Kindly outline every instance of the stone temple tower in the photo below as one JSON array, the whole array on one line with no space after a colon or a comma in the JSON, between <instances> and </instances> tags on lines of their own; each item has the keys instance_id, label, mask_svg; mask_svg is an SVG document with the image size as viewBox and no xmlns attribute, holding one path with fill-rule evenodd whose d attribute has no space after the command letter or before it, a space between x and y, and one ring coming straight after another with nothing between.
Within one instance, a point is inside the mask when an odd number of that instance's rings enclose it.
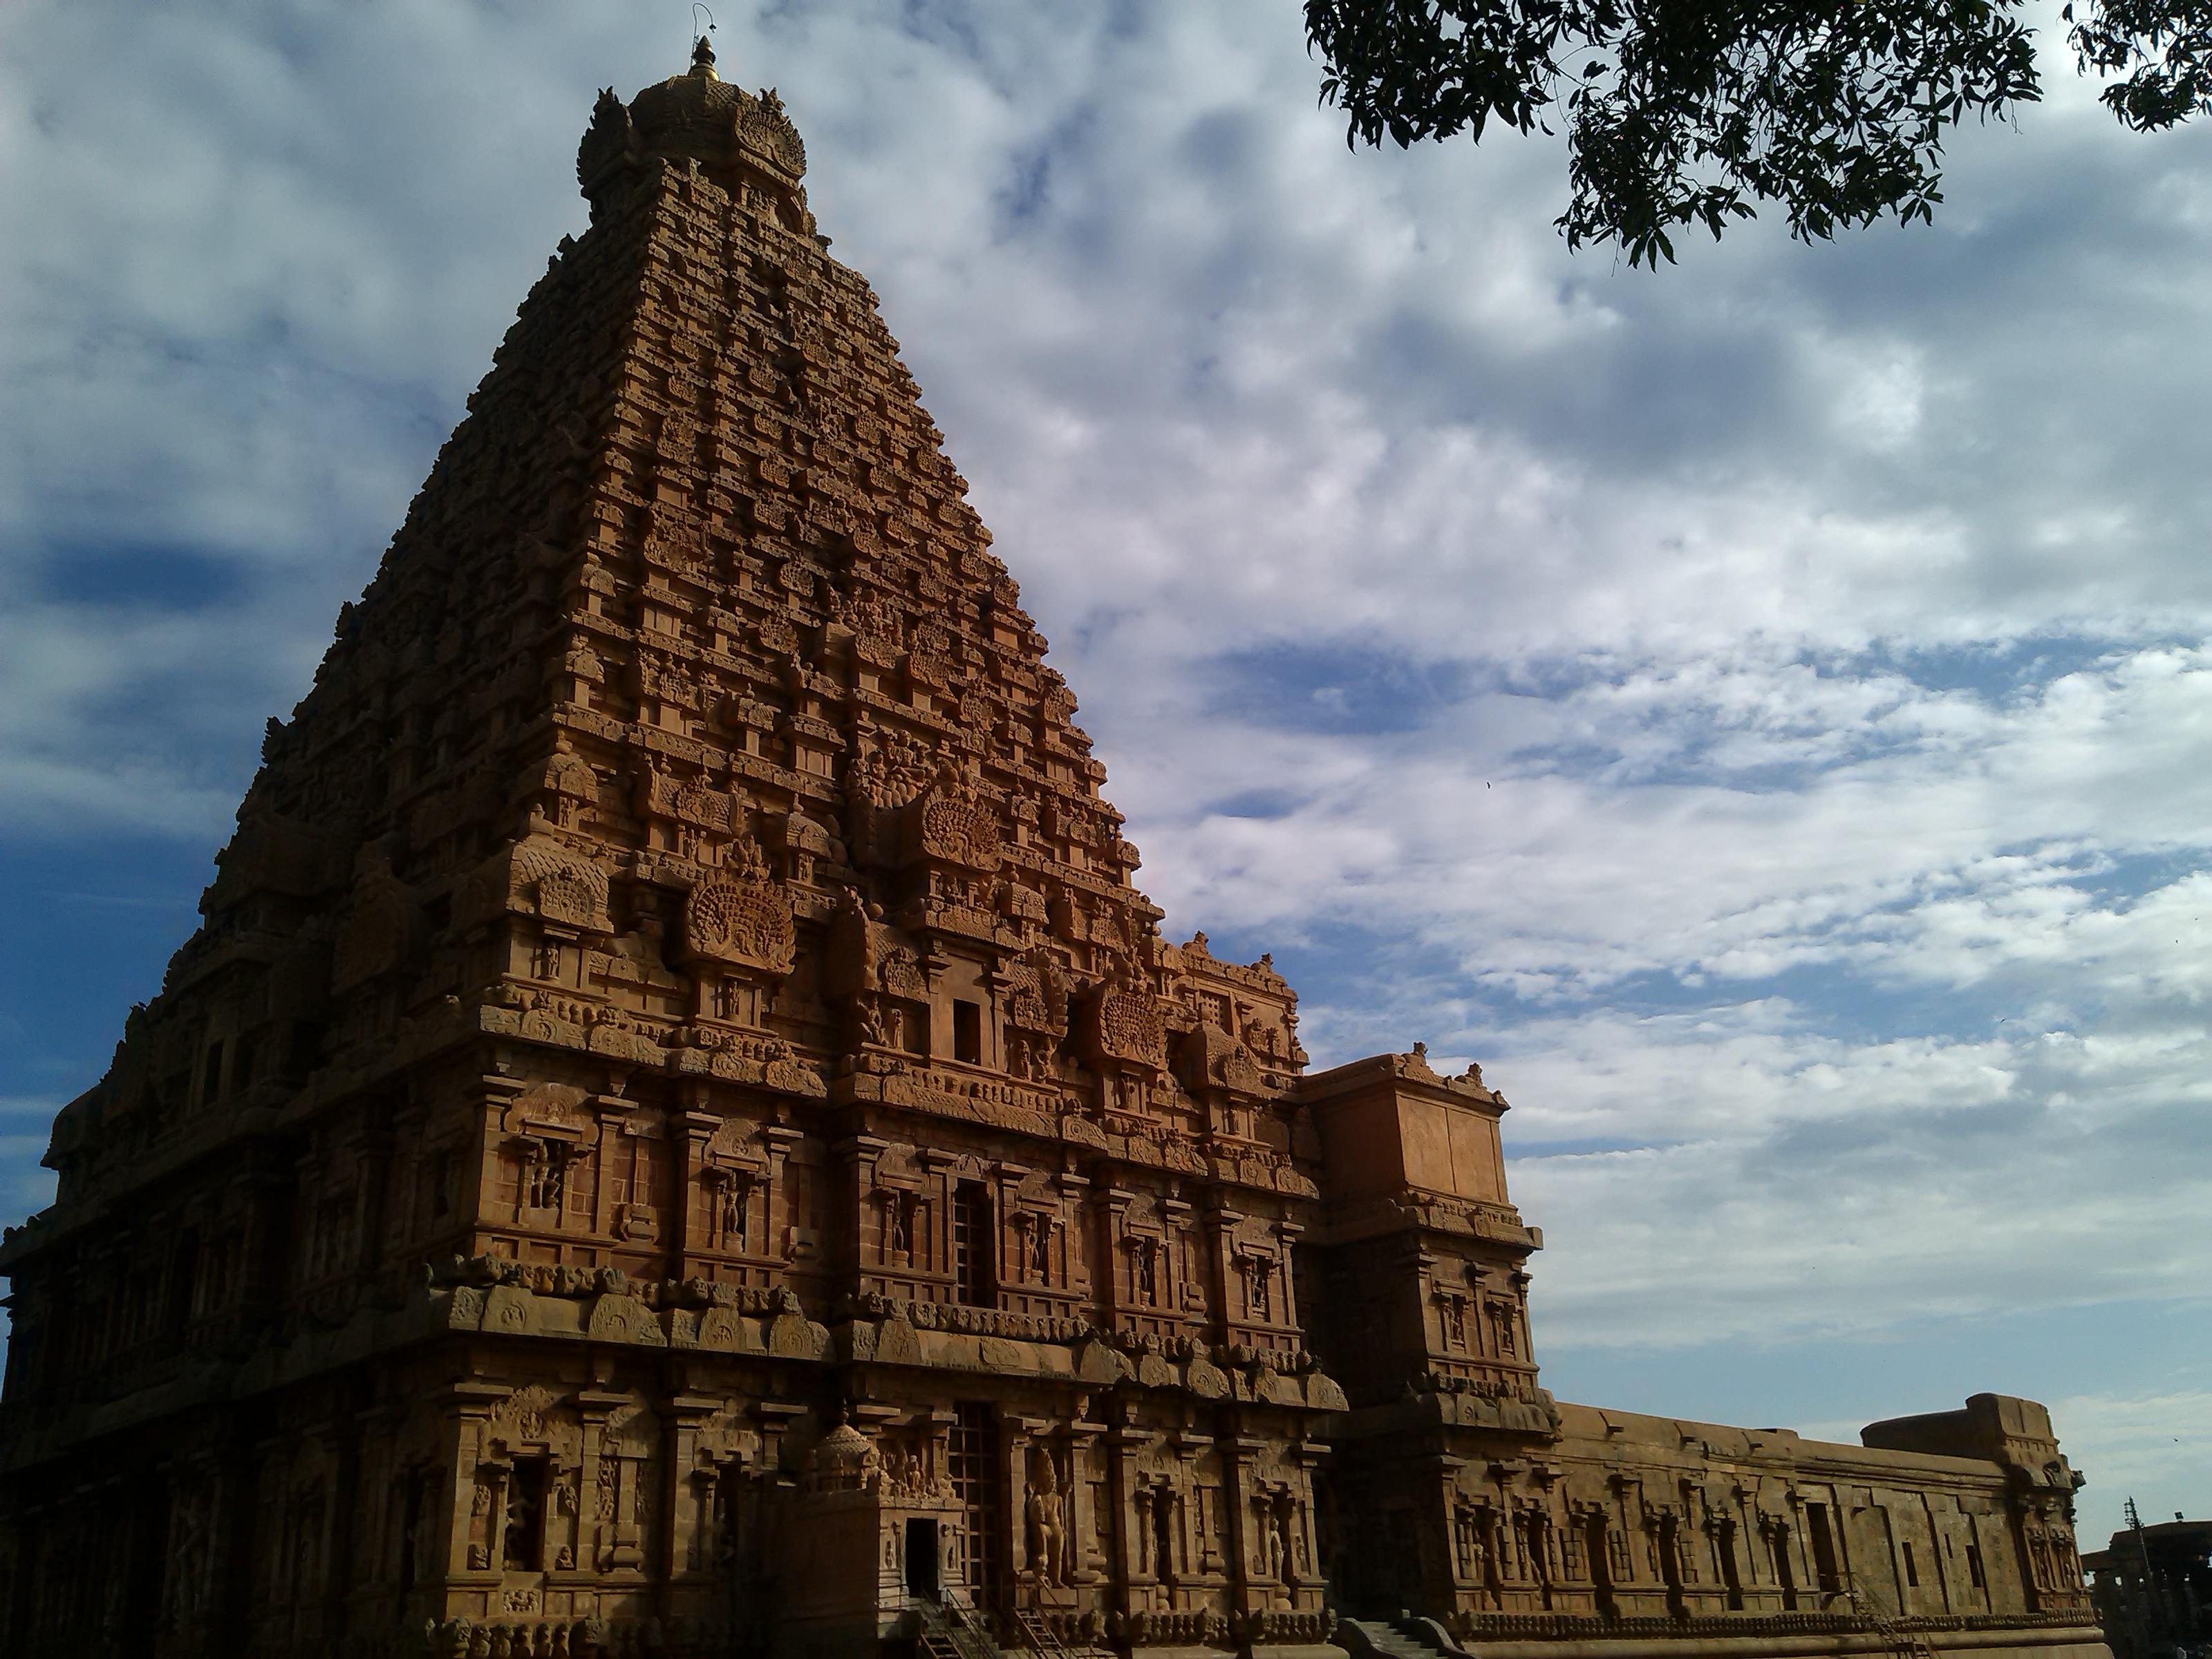
<instances>
[{"instance_id":1,"label":"stone temple tower","mask_svg":"<svg viewBox=\"0 0 2212 1659\"><path fill-rule=\"evenodd\" d=\"M1385 1642L1547 1644L1688 1636L1747 1656L1836 1641L2099 1656L2071 1548L2071 1477L2039 1407L2004 1397L1870 1430L1863 1449L1561 1406L1538 1385L1525 1301L1535 1235L1509 1201L1494 1091L1431 1070L1419 1048L1309 1075L1285 981L1162 936L1088 739L860 276L832 259L800 188L805 149L778 100L721 82L703 40L690 72L596 108L577 161L592 227L559 247L290 721L275 722L196 932L126 1028L107 1075L56 1121L57 1201L0 1246L13 1323L0 1416L0 1648L18 1656L922 1654L980 1659L1000 1647L1321 1656ZM1340 1613L1430 1617L1395 1635Z\"/></svg>"}]
</instances>

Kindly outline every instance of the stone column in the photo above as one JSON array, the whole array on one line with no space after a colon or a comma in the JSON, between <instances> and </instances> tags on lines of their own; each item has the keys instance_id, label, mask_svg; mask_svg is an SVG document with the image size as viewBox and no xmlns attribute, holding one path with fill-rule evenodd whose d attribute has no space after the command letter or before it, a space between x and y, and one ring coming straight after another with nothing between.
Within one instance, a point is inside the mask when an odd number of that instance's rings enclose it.
<instances>
[{"instance_id":1,"label":"stone column","mask_svg":"<svg viewBox=\"0 0 2212 1659\"><path fill-rule=\"evenodd\" d=\"M453 1216L467 1218L478 1229L491 1214L491 1200L496 1186L493 1172L502 1155L503 1117L509 1104L525 1086L518 1079L488 1074L481 1079L482 1093L473 1106L464 1108L475 1120L472 1137L465 1135L461 1145L466 1148L473 1139L475 1158L463 1157L458 1171L461 1190L453 1196ZM487 1242L479 1230L469 1235L468 1254L479 1254L485 1249ZM510 1223L515 1218L511 1212L498 1218Z\"/></svg>"},{"instance_id":2,"label":"stone column","mask_svg":"<svg viewBox=\"0 0 2212 1659\"><path fill-rule=\"evenodd\" d=\"M938 1407L916 1414L915 1422L927 1425L928 1433L928 1474L933 1492L950 1492L950 1437L957 1419L957 1413L950 1408Z\"/></svg>"},{"instance_id":3,"label":"stone column","mask_svg":"<svg viewBox=\"0 0 2212 1659\"><path fill-rule=\"evenodd\" d=\"M951 1228L957 1154L939 1149L922 1149L916 1154L926 1172L925 1190L930 1206L928 1264L927 1271L933 1278L949 1279L953 1271ZM916 1273L923 1271L917 1262Z\"/></svg>"},{"instance_id":4,"label":"stone column","mask_svg":"<svg viewBox=\"0 0 2212 1659\"><path fill-rule=\"evenodd\" d=\"M1123 1612L1130 1611L1129 1587L1137 1579L1142 1553L1138 1542L1137 1459L1139 1451L1152 1442L1152 1435L1133 1425L1136 1407L1134 1401L1116 1401L1113 1405L1119 1419L1105 1434L1109 1462L1109 1495L1115 1508L1115 1547L1107 1571L1117 1591L1113 1599Z\"/></svg>"},{"instance_id":5,"label":"stone column","mask_svg":"<svg viewBox=\"0 0 2212 1659\"><path fill-rule=\"evenodd\" d=\"M1250 1322L1249 1310L1235 1288L1234 1252L1236 1227L1245 1218L1243 1213L1217 1204L1206 1213L1204 1229L1210 1248L1210 1298L1218 1313L1217 1327L1224 1341L1231 1341L1231 1328L1235 1324Z\"/></svg>"},{"instance_id":6,"label":"stone column","mask_svg":"<svg viewBox=\"0 0 2212 1659\"><path fill-rule=\"evenodd\" d=\"M1295 1519L1296 1534L1291 1540L1291 1565L1286 1566L1286 1580L1297 1586L1292 1602L1303 1611L1318 1611L1328 1589L1321 1559L1314 1512L1315 1473L1332 1454L1331 1447L1300 1438L1289 1449L1301 1472ZM1455 1540L1447 1534L1448 1559L1455 1565ZM1449 1500L1455 1486L1446 1486L1447 1527L1450 1526ZM1460 1460L1449 1460L1455 1467Z\"/></svg>"},{"instance_id":7,"label":"stone column","mask_svg":"<svg viewBox=\"0 0 2212 1659\"><path fill-rule=\"evenodd\" d=\"M582 1428L577 1527L576 1563L579 1571L600 1572L603 1549L611 1547L615 1514L600 1514L601 1466L606 1453L603 1444L606 1424L614 1411L628 1402L627 1395L595 1387L578 1393L576 1401Z\"/></svg>"},{"instance_id":8,"label":"stone column","mask_svg":"<svg viewBox=\"0 0 2212 1659\"><path fill-rule=\"evenodd\" d=\"M1292 1267L1292 1247L1295 1241L1305 1230L1302 1224L1289 1219L1277 1222L1272 1230L1279 1241L1280 1297L1278 1322L1292 1332L1300 1328L1301 1322L1295 1296Z\"/></svg>"},{"instance_id":9,"label":"stone column","mask_svg":"<svg viewBox=\"0 0 2212 1659\"><path fill-rule=\"evenodd\" d=\"M590 1103L599 1128L596 1144L593 1232L601 1240L611 1235L614 1224L613 1186L623 1144L623 1132L637 1109L634 1103L611 1094L593 1097ZM491 1132L496 1122L495 1116L488 1126L487 1141L495 1138Z\"/></svg>"},{"instance_id":10,"label":"stone column","mask_svg":"<svg viewBox=\"0 0 2212 1659\"><path fill-rule=\"evenodd\" d=\"M874 1211L878 1239L882 1223L880 1206L872 1202L878 1164L891 1143L876 1135L855 1134L836 1143L832 1150L843 1169L842 1201L849 1205L851 1225L846 1230L842 1216L832 1224L845 1234L829 1259L833 1268L842 1269L856 1289L862 1288L872 1266L869 1249L870 1213Z\"/></svg>"},{"instance_id":11,"label":"stone column","mask_svg":"<svg viewBox=\"0 0 2212 1659\"><path fill-rule=\"evenodd\" d=\"M1165 1228L1167 1259L1162 1263L1161 1271L1170 1282L1163 1295L1163 1310L1181 1321L1192 1322L1194 1316L1184 1300L1185 1284L1199 1285L1201 1298L1205 1296L1202 1265L1190 1261L1191 1252L1200 1248L1194 1240L1192 1227L1193 1206L1186 1200L1168 1197L1158 1201Z\"/></svg>"},{"instance_id":12,"label":"stone column","mask_svg":"<svg viewBox=\"0 0 2212 1659\"><path fill-rule=\"evenodd\" d=\"M1012 1222L1017 1208L1021 1182L1030 1171L1030 1166L1000 1160L990 1166L994 1192L994 1286L1001 1292L1010 1285L1022 1288L1027 1282L1026 1265L1017 1261L1010 1273L1006 1256L1010 1247L1018 1253L1020 1247Z\"/></svg>"},{"instance_id":13,"label":"stone column","mask_svg":"<svg viewBox=\"0 0 2212 1659\"><path fill-rule=\"evenodd\" d=\"M680 1392L669 1398L663 1420L663 1440L668 1470L660 1498L662 1542L658 1600L664 1617L669 1611L674 1581L689 1569L690 1544L702 1534L696 1483L692 1480L700 1427L723 1403L716 1397ZM690 1516L685 1516L687 1494L691 1498Z\"/></svg>"},{"instance_id":14,"label":"stone column","mask_svg":"<svg viewBox=\"0 0 2212 1659\"><path fill-rule=\"evenodd\" d=\"M1178 1488L1182 1495L1179 1531L1183 1553L1182 1571L1184 1577L1201 1578L1206 1571L1206 1532L1197 1468L1198 1456L1214 1443L1210 1436L1178 1431L1169 1437L1182 1469Z\"/></svg>"},{"instance_id":15,"label":"stone column","mask_svg":"<svg viewBox=\"0 0 2212 1659\"><path fill-rule=\"evenodd\" d=\"M1127 1213L1133 1203L1133 1194L1117 1188L1107 1188L1096 1194L1094 1204L1102 1236L1102 1249L1098 1264L1104 1281L1093 1288L1093 1297L1104 1309L1103 1329L1110 1331L1119 1328L1125 1303L1122 1279L1126 1254L1122 1247Z\"/></svg>"},{"instance_id":16,"label":"stone column","mask_svg":"<svg viewBox=\"0 0 2212 1659\"><path fill-rule=\"evenodd\" d=\"M1092 1441L1106 1431L1103 1425L1078 1421L1068 1425L1066 1431L1070 1498L1070 1534L1066 1546L1069 1583L1079 1587L1098 1583L1101 1575L1092 1565L1104 1560L1097 1541L1097 1519L1088 1470Z\"/></svg>"},{"instance_id":17,"label":"stone column","mask_svg":"<svg viewBox=\"0 0 2212 1659\"><path fill-rule=\"evenodd\" d=\"M765 1193L761 1204L761 1231L757 1246L749 1254L788 1261L776 1237L776 1206L780 1195L788 1193L785 1173L792 1149L804 1139L802 1132L784 1126L772 1125L763 1127L761 1135L768 1154L769 1165ZM787 1229L799 1224L795 1218L787 1218Z\"/></svg>"},{"instance_id":18,"label":"stone column","mask_svg":"<svg viewBox=\"0 0 2212 1659\"><path fill-rule=\"evenodd\" d=\"M1010 1534L1007 1553L1007 1573L1010 1587L1033 1580L1037 1568L1030 1558L1027 1505L1028 1481L1027 1457L1032 1437L1049 1431L1049 1423L1044 1419L1008 1416L1001 1419L1000 1447L1009 1499Z\"/></svg>"},{"instance_id":19,"label":"stone column","mask_svg":"<svg viewBox=\"0 0 2212 1659\"><path fill-rule=\"evenodd\" d=\"M449 1506L450 1528L444 1563L438 1576L448 1586L477 1571L469 1560L469 1536L472 1525L478 1466L484 1455L484 1431L494 1407L510 1392L501 1384L464 1381L452 1384L442 1402L442 1412L451 1426L452 1471L455 1482L453 1503ZM496 1532L487 1530L488 1569L496 1572ZM495 1526L498 1517L495 1507L487 1526Z\"/></svg>"},{"instance_id":20,"label":"stone column","mask_svg":"<svg viewBox=\"0 0 2212 1659\"><path fill-rule=\"evenodd\" d=\"M1060 1289L1079 1295L1089 1291L1088 1253L1081 1242L1085 1231L1085 1202L1090 1183L1087 1178L1066 1171L1054 1179L1060 1195L1062 1236Z\"/></svg>"},{"instance_id":21,"label":"stone column","mask_svg":"<svg viewBox=\"0 0 2212 1659\"><path fill-rule=\"evenodd\" d=\"M705 1084L693 1081L685 1089L687 1109L673 1115L671 1125L672 1139L678 1147L676 1196L664 1237L676 1278L680 1280L707 1271L705 1264L693 1261L693 1254L702 1247L707 1232L695 1220L695 1211L706 1193L700 1177L705 1164L704 1147L722 1123L720 1118L702 1109L710 1092Z\"/></svg>"},{"instance_id":22,"label":"stone column","mask_svg":"<svg viewBox=\"0 0 2212 1659\"><path fill-rule=\"evenodd\" d=\"M1231 1607L1248 1612L1266 1605L1266 1592L1254 1589L1252 1503L1255 1492L1253 1464L1266 1442L1258 1437L1239 1434L1221 1441L1221 1459L1224 1474L1223 1492L1231 1565L1230 1577Z\"/></svg>"},{"instance_id":23,"label":"stone column","mask_svg":"<svg viewBox=\"0 0 2212 1659\"><path fill-rule=\"evenodd\" d=\"M981 1063L994 1072L1004 1074L1007 1069L1004 1035L1009 989L1012 982L999 959L990 961L978 978L978 988L986 998L982 1006Z\"/></svg>"}]
</instances>

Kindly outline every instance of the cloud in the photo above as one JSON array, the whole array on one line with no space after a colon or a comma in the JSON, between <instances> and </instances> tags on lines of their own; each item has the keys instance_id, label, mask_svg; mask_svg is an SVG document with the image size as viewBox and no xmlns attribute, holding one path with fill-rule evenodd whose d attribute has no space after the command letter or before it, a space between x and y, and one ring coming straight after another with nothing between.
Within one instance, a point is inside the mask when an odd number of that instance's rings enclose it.
<instances>
[{"instance_id":1,"label":"cloud","mask_svg":"<svg viewBox=\"0 0 2212 1659\"><path fill-rule=\"evenodd\" d=\"M2212 1469L2212 1391L2189 1389L2148 1395L2109 1393L2074 1395L2052 1402L2053 1420L2075 1465L2094 1471L2097 1489L2084 1498L2081 1529L2084 1549L2102 1548L2123 1523L2122 1502L2133 1498L2145 1524L2156 1524L2179 1512L2202 1518L2203 1493Z\"/></svg>"}]
</instances>

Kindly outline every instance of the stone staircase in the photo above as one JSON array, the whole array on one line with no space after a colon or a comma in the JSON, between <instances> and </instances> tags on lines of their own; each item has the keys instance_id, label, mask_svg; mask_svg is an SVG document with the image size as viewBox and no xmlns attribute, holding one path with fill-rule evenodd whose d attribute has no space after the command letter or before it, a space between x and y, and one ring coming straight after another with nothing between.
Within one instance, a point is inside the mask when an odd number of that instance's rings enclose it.
<instances>
[{"instance_id":1,"label":"stone staircase","mask_svg":"<svg viewBox=\"0 0 2212 1659\"><path fill-rule=\"evenodd\" d=\"M1402 1613L1391 1621L1339 1618L1334 1638L1336 1644L1348 1650L1355 1659L1464 1659L1463 1652L1434 1622Z\"/></svg>"},{"instance_id":2,"label":"stone staircase","mask_svg":"<svg viewBox=\"0 0 2212 1659\"><path fill-rule=\"evenodd\" d=\"M941 1602L924 1601L917 1603L922 1624L917 1645L922 1659L1003 1659L1001 1650L981 1619L970 1608L951 1601Z\"/></svg>"}]
</instances>

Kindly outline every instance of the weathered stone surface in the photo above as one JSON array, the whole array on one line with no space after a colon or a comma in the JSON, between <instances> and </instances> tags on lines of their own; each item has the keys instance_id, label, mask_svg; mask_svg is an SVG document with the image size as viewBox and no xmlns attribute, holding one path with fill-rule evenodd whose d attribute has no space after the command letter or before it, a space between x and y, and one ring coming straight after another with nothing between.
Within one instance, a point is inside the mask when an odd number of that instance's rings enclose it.
<instances>
[{"instance_id":1,"label":"weathered stone surface","mask_svg":"<svg viewBox=\"0 0 2212 1659\"><path fill-rule=\"evenodd\" d=\"M1242 1644L1318 1656L1339 1609L1427 1612L1460 1641L1722 1640L1722 1651L1859 1651L1869 1608L1917 1619L1931 1647L2090 1644L2071 1547L2070 1478L2039 1407L2011 1401L1870 1431L1871 1450L1559 1406L1537 1384L1524 1267L1540 1242L1506 1194L1496 1093L1407 1054L1306 1076L1292 991L1273 969L1163 939L1087 739L859 276L830 259L799 188L805 149L776 100L724 84L707 60L628 104L603 94L577 163L594 222L551 262L292 720L273 725L238 830L158 999L131 1016L109 1073L55 1123L58 1200L0 1247L15 1294L0 1438L0 1646L15 1655L862 1653L911 1634L911 1589L953 1583L1073 1642L1195 1653Z\"/></svg>"}]
</instances>

